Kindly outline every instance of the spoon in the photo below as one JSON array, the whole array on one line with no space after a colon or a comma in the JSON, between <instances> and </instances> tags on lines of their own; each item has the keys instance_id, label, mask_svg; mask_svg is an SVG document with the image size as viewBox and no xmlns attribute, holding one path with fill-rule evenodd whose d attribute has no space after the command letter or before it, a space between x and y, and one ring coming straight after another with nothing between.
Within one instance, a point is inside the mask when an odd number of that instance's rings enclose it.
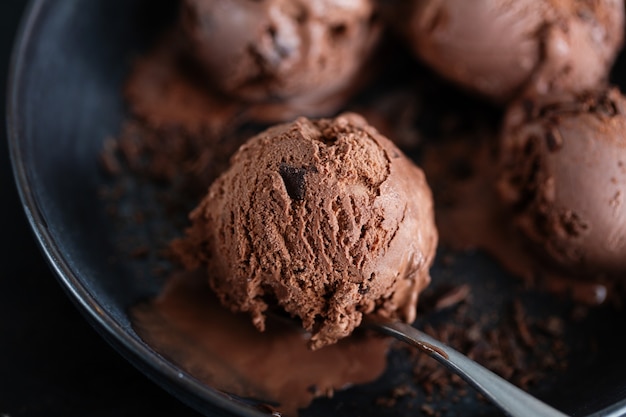
<instances>
[{"instance_id":1,"label":"spoon","mask_svg":"<svg viewBox=\"0 0 626 417\"><path fill-rule=\"evenodd\" d=\"M475 388L508 415L512 417L567 417L565 414L544 403L462 354L406 323L395 322L375 317L369 317L363 321L362 326L394 337L416 347L458 375Z\"/></svg>"}]
</instances>

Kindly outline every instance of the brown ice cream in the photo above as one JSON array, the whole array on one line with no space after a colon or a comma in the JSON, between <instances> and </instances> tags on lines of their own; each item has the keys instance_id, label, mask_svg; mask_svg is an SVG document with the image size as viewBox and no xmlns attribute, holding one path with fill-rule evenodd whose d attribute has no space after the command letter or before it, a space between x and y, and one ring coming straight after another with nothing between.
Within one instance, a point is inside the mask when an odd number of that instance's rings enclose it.
<instances>
[{"instance_id":1,"label":"brown ice cream","mask_svg":"<svg viewBox=\"0 0 626 417\"><path fill-rule=\"evenodd\" d=\"M544 94L551 91L581 91L594 87L605 80L611 65L622 43L624 18L624 2L620 0L422 0L414 1L406 31L407 37L416 54L442 75L468 89L478 92L499 102L504 102L525 90Z\"/></svg>"},{"instance_id":2,"label":"brown ice cream","mask_svg":"<svg viewBox=\"0 0 626 417\"><path fill-rule=\"evenodd\" d=\"M316 1L296 0L270 0L260 1L238 0L184 0L182 4L181 28L188 41L190 53L206 72L214 86L231 96L250 101L290 101L295 106L317 104L328 111L341 104L360 79L359 75L377 43L381 30L373 0L320 0Z\"/></svg>"},{"instance_id":3,"label":"brown ice cream","mask_svg":"<svg viewBox=\"0 0 626 417\"><path fill-rule=\"evenodd\" d=\"M541 253L568 271L585 273L626 271L626 137L626 100L617 89L605 89L584 94L549 96L535 102L524 101L515 105L508 112L504 126L500 152L501 176L498 189L503 200L511 207L517 227Z\"/></svg>"},{"instance_id":4,"label":"brown ice cream","mask_svg":"<svg viewBox=\"0 0 626 417\"><path fill-rule=\"evenodd\" d=\"M254 137L233 156L230 169L215 181L208 194L191 215L192 224L185 237L172 246L188 267L207 266L210 283L223 304L235 311L249 312L257 328L264 329L266 311L277 306L302 320L303 327L312 334L309 346L317 348L349 335L361 322L362 315L372 313L409 322L414 320L418 294L430 281L429 268L434 257L437 241L431 193L422 172L389 141L356 114L345 114L336 118L313 121L301 118L290 124L278 125Z\"/></svg>"}]
</instances>

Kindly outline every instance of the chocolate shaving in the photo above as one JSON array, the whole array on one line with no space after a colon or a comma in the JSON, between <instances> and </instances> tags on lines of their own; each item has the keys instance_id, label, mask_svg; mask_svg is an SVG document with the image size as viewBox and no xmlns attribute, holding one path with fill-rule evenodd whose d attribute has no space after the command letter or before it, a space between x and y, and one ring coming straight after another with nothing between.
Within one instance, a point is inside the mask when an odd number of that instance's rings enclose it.
<instances>
[{"instance_id":1,"label":"chocolate shaving","mask_svg":"<svg viewBox=\"0 0 626 417\"><path fill-rule=\"evenodd\" d=\"M470 294L471 290L470 285L464 284L457 287L451 289L441 296L439 298L436 302L434 306L435 310L440 310L448 308L465 301Z\"/></svg>"}]
</instances>

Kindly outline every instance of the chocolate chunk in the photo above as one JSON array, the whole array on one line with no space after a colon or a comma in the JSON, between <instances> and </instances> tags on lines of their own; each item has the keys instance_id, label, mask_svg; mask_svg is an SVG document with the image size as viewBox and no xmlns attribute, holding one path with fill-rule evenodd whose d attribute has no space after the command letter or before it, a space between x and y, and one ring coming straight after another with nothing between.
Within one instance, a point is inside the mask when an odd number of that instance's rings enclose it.
<instances>
[{"instance_id":1,"label":"chocolate chunk","mask_svg":"<svg viewBox=\"0 0 626 417\"><path fill-rule=\"evenodd\" d=\"M555 128L547 130L545 137L548 148L550 152L555 152L562 148L563 143L563 139L559 131Z\"/></svg>"},{"instance_id":2,"label":"chocolate chunk","mask_svg":"<svg viewBox=\"0 0 626 417\"><path fill-rule=\"evenodd\" d=\"M286 190L291 199L298 201L304 200L305 196L306 182L305 175L307 172L307 168L299 168L290 166L284 163L279 166L279 173L281 176L285 185Z\"/></svg>"}]
</instances>

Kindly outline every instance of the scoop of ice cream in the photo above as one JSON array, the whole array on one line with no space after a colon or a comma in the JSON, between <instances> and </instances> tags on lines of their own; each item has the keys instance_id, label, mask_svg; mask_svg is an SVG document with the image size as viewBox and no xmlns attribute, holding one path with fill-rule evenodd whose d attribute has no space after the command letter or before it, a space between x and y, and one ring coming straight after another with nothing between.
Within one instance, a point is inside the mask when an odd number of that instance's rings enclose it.
<instances>
[{"instance_id":1,"label":"scoop of ice cream","mask_svg":"<svg viewBox=\"0 0 626 417\"><path fill-rule=\"evenodd\" d=\"M498 188L503 201L511 206L516 224L522 232L539 251L557 264L571 272L579 271L585 273L626 271L626 122L626 99L614 88L589 93L549 96L535 102L526 101L516 104L509 111L505 121L501 146L501 177Z\"/></svg>"},{"instance_id":2,"label":"scoop of ice cream","mask_svg":"<svg viewBox=\"0 0 626 417\"><path fill-rule=\"evenodd\" d=\"M381 30L373 0L267 0L261 1L239 0L183 0L181 19L183 32L188 40L191 53L206 71L213 84L227 94L249 101L302 101L327 105L329 100L336 105L358 79L359 73L378 41Z\"/></svg>"},{"instance_id":3,"label":"scoop of ice cream","mask_svg":"<svg viewBox=\"0 0 626 417\"><path fill-rule=\"evenodd\" d=\"M605 79L623 40L624 0L413 0L412 12L406 14L410 19L406 29L407 37L416 54L442 75L468 89L478 92L499 102L505 102L524 90L533 92L568 91L578 92L595 87Z\"/></svg>"},{"instance_id":4,"label":"scoop of ice cream","mask_svg":"<svg viewBox=\"0 0 626 417\"><path fill-rule=\"evenodd\" d=\"M235 311L249 312L258 328L263 329L267 310L278 306L291 315L301 319L304 328L312 334L310 344L313 349L331 343L350 334L360 324L363 314L373 313L410 322L414 321L418 294L430 281L429 268L434 257L437 240L432 197L423 173L393 144L356 114L344 114L334 119L310 120L301 118L292 123L275 126L251 139L233 156L230 167L210 188L208 194L190 216L192 223L184 239L175 243L174 248L190 268L206 265L211 285L223 304Z\"/></svg>"}]
</instances>

